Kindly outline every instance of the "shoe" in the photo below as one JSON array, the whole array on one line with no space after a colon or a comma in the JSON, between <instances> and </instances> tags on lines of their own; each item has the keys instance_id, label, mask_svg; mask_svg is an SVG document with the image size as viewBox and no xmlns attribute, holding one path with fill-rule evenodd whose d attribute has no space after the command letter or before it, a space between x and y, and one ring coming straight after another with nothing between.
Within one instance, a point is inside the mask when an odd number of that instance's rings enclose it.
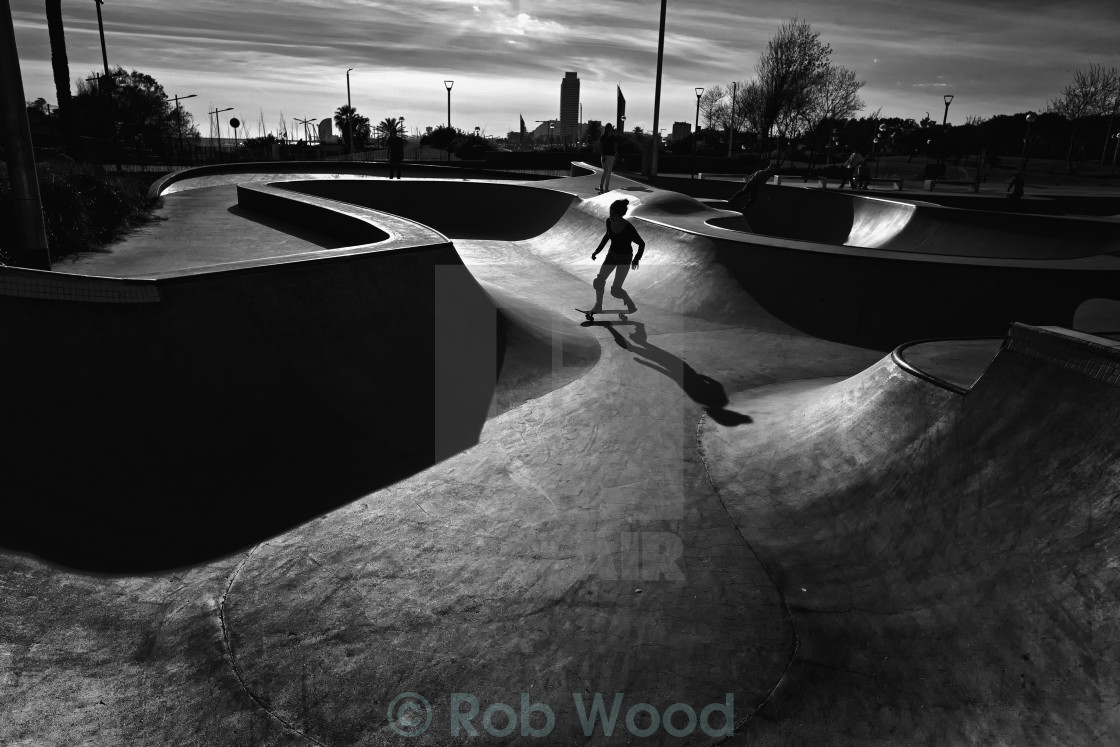
<instances>
[{"instance_id":1,"label":"shoe","mask_svg":"<svg viewBox=\"0 0 1120 747\"><path fill-rule=\"evenodd\" d=\"M637 311L637 306L631 302L627 304L627 313L631 313L631 314Z\"/></svg>"}]
</instances>

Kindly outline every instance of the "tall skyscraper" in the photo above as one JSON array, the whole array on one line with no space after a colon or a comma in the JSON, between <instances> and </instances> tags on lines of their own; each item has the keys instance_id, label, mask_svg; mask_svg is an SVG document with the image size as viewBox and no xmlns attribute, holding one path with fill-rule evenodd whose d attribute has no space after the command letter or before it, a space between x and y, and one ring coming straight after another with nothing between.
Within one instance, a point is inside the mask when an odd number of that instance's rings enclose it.
<instances>
[{"instance_id":1,"label":"tall skyscraper","mask_svg":"<svg viewBox=\"0 0 1120 747\"><path fill-rule=\"evenodd\" d=\"M576 72L566 72L561 84L560 109L560 138L565 142L573 142L579 138L579 104L580 82Z\"/></svg>"},{"instance_id":2,"label":"tall skyscraper","mask_svg":"<svg viewBox=\"0 0 1120 747\"><path fill-rule=\"evenodd\" d=\"M615 128L617 133L621 133L625 131L626 108L626 101L621 91L620 86L616 86L617 90L616 121Z\"/></svg>"}]
</instances>

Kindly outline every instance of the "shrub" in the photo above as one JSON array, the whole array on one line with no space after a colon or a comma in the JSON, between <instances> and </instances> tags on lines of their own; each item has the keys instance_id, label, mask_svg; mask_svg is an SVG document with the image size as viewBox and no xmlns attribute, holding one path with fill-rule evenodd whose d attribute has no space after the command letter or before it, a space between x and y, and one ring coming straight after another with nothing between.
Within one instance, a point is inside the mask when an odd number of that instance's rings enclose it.
<instances>
[{"instance_id":1,"label":"shrub","mask_svg":"<svg viewBox=\"0 0 1120 747\"><path fill-rule=\"evenodd\" d=\"M52 259L98 249L117 238L133 226L145 220L157 203L147 197L147 188L155 177L151 174L110 174L99 167L61 163L41 163L37 168L40 194L49 249ZM0 174L0 200L6 200L11 193L7 172L3 170ZM0 245L0 255L6 254L4 245ZM0 241L9 240L5 235Z\"/></svg>"}]
</instances>

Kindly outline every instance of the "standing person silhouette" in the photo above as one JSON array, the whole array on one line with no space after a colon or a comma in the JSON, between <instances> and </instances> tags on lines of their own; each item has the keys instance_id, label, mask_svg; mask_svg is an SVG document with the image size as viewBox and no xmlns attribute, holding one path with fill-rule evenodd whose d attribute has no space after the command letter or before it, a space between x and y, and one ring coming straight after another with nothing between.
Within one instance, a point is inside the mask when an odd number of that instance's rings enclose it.
<instances>
[{"instance_id":1,"label":"standing person silhouette","mask_svg":"<svg viewBox=\"0 0 1120 747\"><path fill-rule=\"evenodd\" d=\"M599 147L601 158L602 172L600 184L598 188L599 193L609 191L609 184L617 154L617 137L614 133L613 125L609 123L604 126L603 133L599 140Z\"/></svg>"},{"instance_id":2,"label":"standing person silhouette","mask_svg":"<svg viewBox=\"0 0 1120 747\"><path fill-rule=\"evenodd\" d=\"M1010 180L1007 190L1007 198L1014 200L1018 200L1023 197L1024 189L1024 180L1021 172L1017 172Z\"/></svg>"},{"instance_id":3,"label":"standing person silhouette","mask_svg":"<svg viewBox=\"0 0 1120 747\"><path fill-rule=\"evenodd\" d=\"M622 285L631 269L638 269L640 260L644 252L645 243L632 224L624 219L628 204L627 200L621 199L613 202L610 207L610 217L606 219L606 232L592 256L593 261L609 240L611 245L604 262L592 284L596 294L596 300L592 311L597 313L601 311L606 279L613 271L615 275L611 290L611 295L624 301L630 314L638 309L628 294L623 290ZM632 253L631 243L636 243L638 247L637 254Z\"/></svg>"},{"instance_id":4,"label":"standing person silhouette","mask_svg":"<svg viewBox=\"0 0 1120 747\"><path fill-rule=\"evenodd\" d=\"M388 137L389 174L389 178L393 179L395 173L395 178L401 179L402 166L404 151L404 140L395 132Z\"/></svg>"}]
</instances>

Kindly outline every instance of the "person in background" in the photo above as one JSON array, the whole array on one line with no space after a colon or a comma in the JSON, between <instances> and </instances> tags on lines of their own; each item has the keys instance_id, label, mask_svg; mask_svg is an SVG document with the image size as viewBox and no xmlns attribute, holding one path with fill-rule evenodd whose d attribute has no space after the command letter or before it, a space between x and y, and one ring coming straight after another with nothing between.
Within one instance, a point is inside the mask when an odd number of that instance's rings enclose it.
<instances>
[{"instance_id":1,"label":"person in background","mask_svg":"<svg viewBox=\"0 0 1120 747\"><path fill-rule=\"evenodd\" d=\"M599 140L599 149L601 157L602 173L598 193L609 191L609 184L618 150L618 140L612 124L608 123L604 126L603 133Z\"/></svg>"}]
</instances>

